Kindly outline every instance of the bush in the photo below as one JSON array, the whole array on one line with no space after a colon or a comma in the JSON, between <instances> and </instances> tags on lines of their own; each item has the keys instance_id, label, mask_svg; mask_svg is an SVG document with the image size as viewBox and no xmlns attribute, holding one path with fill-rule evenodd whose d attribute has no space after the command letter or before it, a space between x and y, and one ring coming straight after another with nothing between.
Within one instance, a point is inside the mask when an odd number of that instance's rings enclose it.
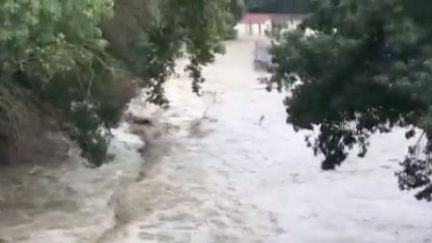
<instances>
[{"instance_id":1,"label":"bush","mask_svg":"<svg viewBox=\"0 0 432 243\"><path fill-rule=\"evenodd\" d=\"M26 99L22 97L7 98L9 91L16 89L28 92L38 100L38 105L46 104L52 109L60 113L70 136L76 140L83 150L83 155L96 165L103 163L110 137L109 129L118 123L125 105L135 93L136 87L128 73L139 77L142 81L139 85L148 87L150 101L162 105L168 102L164 94L163 84L173 72L175 61L181 54L181 47L185 46L190 56L191 63L188 67L192 77L194 91L198 93L200 84L204 80L201 74L202 66L213 61L215 53L221 50L220 43L227 28L227 0L194 0L193 5L188 1L166 0L157 1L117 0L114 7L114 0L75 0L71 1L53 0L5 0L0 8L0 106L0 121L4 121L10 134L19 133L16 128L18 113L13 106L13 99Z\"/></svg>"}]
</instances>

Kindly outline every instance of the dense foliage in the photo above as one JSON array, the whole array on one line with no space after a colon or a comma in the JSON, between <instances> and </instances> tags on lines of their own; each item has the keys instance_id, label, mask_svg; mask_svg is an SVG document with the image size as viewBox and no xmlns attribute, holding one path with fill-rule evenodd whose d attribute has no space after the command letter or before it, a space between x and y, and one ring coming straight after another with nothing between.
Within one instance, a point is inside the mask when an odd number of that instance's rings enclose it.
<instances>
[{"instance_id":1,"label":"dense foliage","mask_svg":"<svg viewBox=\"0 0 432 243\"><path fill-rule=\"evenodd\" d=\"M143 80L141 84L149 89L149 101L163 106L169 103L164 94L163 85L165 81L174 71L176 58L186 54L190 61L187 68L193 81L191 86L195 92L199 94L199 88L204 79L201 75L201 67L213 61L216 53L223 52L222 40L226 38L234 38L233 27L241 17L243 12L243 5L241 0L220 0L208 2L204 0L194 1L165 0L150 4L145 4L136 0L129 0L125 1L118 1L116 14L114 23L109 23L105 28L108 38L113 44L115 56L119 57L127 64L130 71L139 76ZM156 7L158 9L156 13L150 9Z\"/></svg>"},{"instance_id":2,"label":"dense foliage","mask_svg":"<svg viewBox=\"0 0 432 243\"><path fill-rule=\"evenodd\" d=\"M63 111L69 122L68 130L77 140L82 147L85 154L89 159L98 162L106 149L106 144L101 142L105 140L107 135L98 128L102 126L109 126L115 123L116 118L114 114L115 105L109 100L102 102L114 89L109 86L113 85L111 69L109 61L104 50L107 43L102 38L101 31L98 27L98 23L112 14L112 2L108 0L49 1L13 0L5 1L0 9L0 68L1 88L3 92L9 91L18 86L27 89L44 101L49 103L56 109ZM11 115L5 116L9 112L8 108L3 106L1 118L7 123L17 125L10 119ZM18 99L24 99L21 97L14 97Z\"/></svg>"},{"instance_id":3,"label":"dense foliage","mask_svg":"<svg viewBox=\"0 0 432 243\"><path fill-rule=\"evenodd\" d=\"M248 11L251 12L274 13L285 13L298 14L309 13L311 5L311 0L245 0L245 4Z\"/></svg>"},{"instance_id":4,"label":"dense foliage","mask_svg":"<svg viewBox=\"0 0 432 243\"><path fill-rule=\"evenodd\" d=\"M280 88L285 87L292 90L285 102L289 116L287 121L297 129L319 129L319 135L313 140L308 136L308 145L312 146L315 152L324 155L322 169L334 169L345 160L350 149L357 145L359 149L359 157L366 154L370 135L379 132L390 132L395 126L408 128L407 138L417 137L418 141L409 149L408 154L402 163L403 171L397 173L401 189L419 189L417 198L431 200L432 188L431 178L432 172L432 101L430 93L432 89L432 26L430 22L432 15L428 10L432 3L424 0L367 0L363 1L351 0L322 0L314 2L313 14L306 20L301 29L285 35L273 49L274 61L277 65L273 78ZM415 136L420 129L422 135Z\"/></svg>"},{"instance_id":5,"label":"dense foliage","mask_svg":"<svg viewBox=\"0 0 432 243\"><path fill-rule=\"evenodd\" d=\"M214 1L196 0L192 4L188 1L168 0L160 1L160 14L156 18L152 19L150 24L133 38L130 41L132 52L129 61L133 71L137 73L146 81L145 85L150 88L150 101L160 105L165 105L168 101L164 95L163 85L165 80L174 72L175 59L182 55L184 50L187 52L190 63L186 68L193 80L192 85L194 92L198 93L200 85L204 80L201 74L202 65L206 65L214 60L215 54L222 51L221 43L228 28L226 19L227 1L223 0Z\"/></svg>"},{"instance_id":6,"label":"dense foliage","mask_svg":"<svg viewBox=\"0 0 432 243\"><path fill-rule=\"evenodd\" d=\"M186 51L191 64L187 67L193 80L193 88L198 94L200 83L204 81L201 75L201 67L214 59L215 53L221 50L220 42L228 28L228 20L231 15L229 1L223 0L206 1L202 0L187 1L183 0L142 1L134 0L117 1L109 0L76 0L72 1L52 0L4 0L0 9L0 117L2 126L0 132L1 138L10 140L19 133L18 112L13 107L14 101L27 101L29 96L35 97L42 104L46 104L62 115L66 130L79 144L83 150L83 155L96 165L100 165L104 161L110 136L109 129L118 122L125 105L134 93L134 85L125 74L137 75L143 80L139 83L149 88L150 101L160 104L168 103L163 91L163 83L173 71L175 59Z\"/></svg>"}]
</instances>

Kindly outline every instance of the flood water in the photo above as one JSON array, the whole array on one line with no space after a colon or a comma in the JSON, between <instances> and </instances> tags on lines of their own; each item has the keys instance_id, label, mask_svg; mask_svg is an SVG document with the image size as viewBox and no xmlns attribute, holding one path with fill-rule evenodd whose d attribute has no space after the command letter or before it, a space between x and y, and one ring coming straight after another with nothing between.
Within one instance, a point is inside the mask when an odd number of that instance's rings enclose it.
<instances>
[{"instance_id":1,"label":"flood water","mask_svg":"<svg viewBox=\"0 0 432 243\"><path fill-rule=\"evenodd\" d=\"M227 43L227 53L205 69L206 82L201 98L192 94L187 76L181 73L167 83L167 95L171 100L171 108L164 111L146 104L138 97L130 106L135 115L152 118L156 126L148 129L146 136L151 140L142 155L136 151L144 145L137 136L131 134L129 125L125 123L116 131L111 151L116 155L114 161L97 170L85 168L74 150L70 152L69 161L56 167L15 168L3 173L0 188L0 238L3 242L36 243L279 243L432 243L432 204L416 201L410 193L399 191L394 173L398 169L397 160L405 154L407 144L401 131L372 138L370 151L365 160L351 157L343 167L333 172L320 172L319 161L305 145L303 133L297 133L285 122L286 116L282 101L285 94L269 93L256 79L264 74L253 71L253 40L239 40Z\"/></svg>"}]
</instances>

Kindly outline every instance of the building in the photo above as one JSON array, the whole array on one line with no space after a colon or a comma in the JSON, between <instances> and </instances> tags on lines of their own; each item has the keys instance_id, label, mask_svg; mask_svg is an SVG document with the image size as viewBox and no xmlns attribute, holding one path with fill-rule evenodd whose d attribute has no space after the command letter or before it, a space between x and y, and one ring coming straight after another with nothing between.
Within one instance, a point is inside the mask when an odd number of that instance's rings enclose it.
<instances>
[{"instance_id":1,"label":"building","mask_svg":"<svg viewBox=\"0 0 432 243\"><path fill-rule=\"evenodd\" d=\"M242 20L237 24L236 29L239 36L252 36L250 37L264 36L268 33L271 33L274 29L283 30L292 30L296 28L304 19L306 15L296 14L274 14L266 13L268 14L258 13L248 13L244 15Z\"/></svg>"},{"instance_id":2,"label":"building","mask_svg":"<svg viewBox=\"0 0 432 243\"><path fill-rule=\"evenodd\" d=\"M241 21L236 27L237 32L239 36L263 36L272 29L272 16L271 14L249 13L244 15L242 20Z\"/></svg>"}]
</instances>

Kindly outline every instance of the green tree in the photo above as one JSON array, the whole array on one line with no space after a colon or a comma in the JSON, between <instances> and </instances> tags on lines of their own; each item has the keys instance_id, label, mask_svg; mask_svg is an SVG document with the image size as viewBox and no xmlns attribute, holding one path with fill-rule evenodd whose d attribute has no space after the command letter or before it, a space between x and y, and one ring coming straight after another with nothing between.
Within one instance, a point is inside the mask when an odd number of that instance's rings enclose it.
<instances>
[{"instance_id":1,"label":"green tree","mask_svg":"<svg viewBox=\"0 0 432 243\"><path fill-rule=\"evenodd\" d=\"M228 1L226 13L226 17L227 28L225 36L226 39L234 39L237 37L237 33L235 29L235 27L240 20L241 20L246 9L245 8L244 1L242 0L226 0Z\"/></svg>"},{"instance_id":2,"label":"green tree","mask_svg":"<svg viewBox=\"0 0 432 243\"><path fill-rule=\"evenodd\" d=\"M192 88L195 93L199 94L200 84L205 81L201 74L202 67L214 61L215 54L223 52L223 47L221 42L225 37L227 30L232 27L227 21L227 12L229 1L223 0L208 1L202 0L196 0L192 2L187 0L164 0L159 2L158 9L158 13L143 30L138 32L129 40L130 50L130 54L127 60L133 72L139 75L143 81L142 85L148 88L149 92L149 101L161 105L168 105L168 100L164 93L163 86L168 77L174 72L175 60L184 54L189 58L190 63L186 68L192 80Z\"/></svg>"},{"instance_id":3,"label":"green tree","mask_svg":"<svg viewBox=\"0 0 432 243\"><path fill-rule=\"evenodd\" d=\"M114 85L110 66L105 51L107 43L102 37L101 31L98 26L100 21L111 16L113 4L111 0L97 0L93 1L83 0L71 1L49 0L32 1L28 0L7 1L2 4L0 11L0 69L1 89L5 94L14 91L12 96L8 98L23 101L29 98L23 95L24 88L39 98L41 102L46 102L63 113L68 123L68 131L78 142L83 148L83 155L98 164L106 151L106 143L99 143L107 137L98 127L107 127L114 124L120 113L114 111L114 104L105 98L112 93ZM15 120L9 118L14 116L8 106L2 106L2 112L1 119L13 127L17 127ZM7 96L3 94L5 101Z\"/></svg>"},{"instance_id":4,"label":"green tree","mask_svg":"<svg viewBox=\"0 0 432 243\"><path fill-rule=\"evenodd\" d=\"M116 125L126 104L133 95L134 85L124 73L138 75L142 80L140 84L149 88L149 100L158 104L164 104L168 102L164 95L163 84L173 71L176 58L183 54L185 49L191 64L187 68L193 80L193 88L198 94L200 84L204 79L201 74L201 67L214 60L214 55L222 50L220 43L228 27L227 12L229 1L225 0L206 1L202 0L154 0L150 1L130 0L40 0L4 0L0 9L0 141L2 145L5 137L9 139L19 135L19 115L14 104L29 101L29 96L36 97L40 107L47 104L61 115L66 130L80 145L86 158L95 165L104 163L110 136L110 128Z\"/></svg>"},{"instance_id":5,"label":"green tree","mask_svg":"<svg viewBox=\"0 0 432 243\"><path fill-rule=\"evenodd\" d=\"M350 149L357 145L360 149L359 156L364 156L369 145L368 138L376 132L389 133L395 126L408 128L407 138L414 137L417 128L421 130L420 140L410 148L406 157L401 163L403 170L397 173L401 189L418 189L417 198L431 200L432 188L431 178L432 172L432 100L430 94L432 87L432 27L430 23L432 14L426 10L431 6L430 1L418 0L383 0L379 1L369 0L362 1L350 0L314 0L313 13L304 23L299 30L285 35L273 48L274 61L277 65L273 78L280 89L285 88L291 89L291 94L285 101L288 114L288 122L298 129L319 129L319 135L313 139L308 137L307 142L316 152L324 155L323 169L334 169L345 160Z\"/></svg>"}]
</instances>

